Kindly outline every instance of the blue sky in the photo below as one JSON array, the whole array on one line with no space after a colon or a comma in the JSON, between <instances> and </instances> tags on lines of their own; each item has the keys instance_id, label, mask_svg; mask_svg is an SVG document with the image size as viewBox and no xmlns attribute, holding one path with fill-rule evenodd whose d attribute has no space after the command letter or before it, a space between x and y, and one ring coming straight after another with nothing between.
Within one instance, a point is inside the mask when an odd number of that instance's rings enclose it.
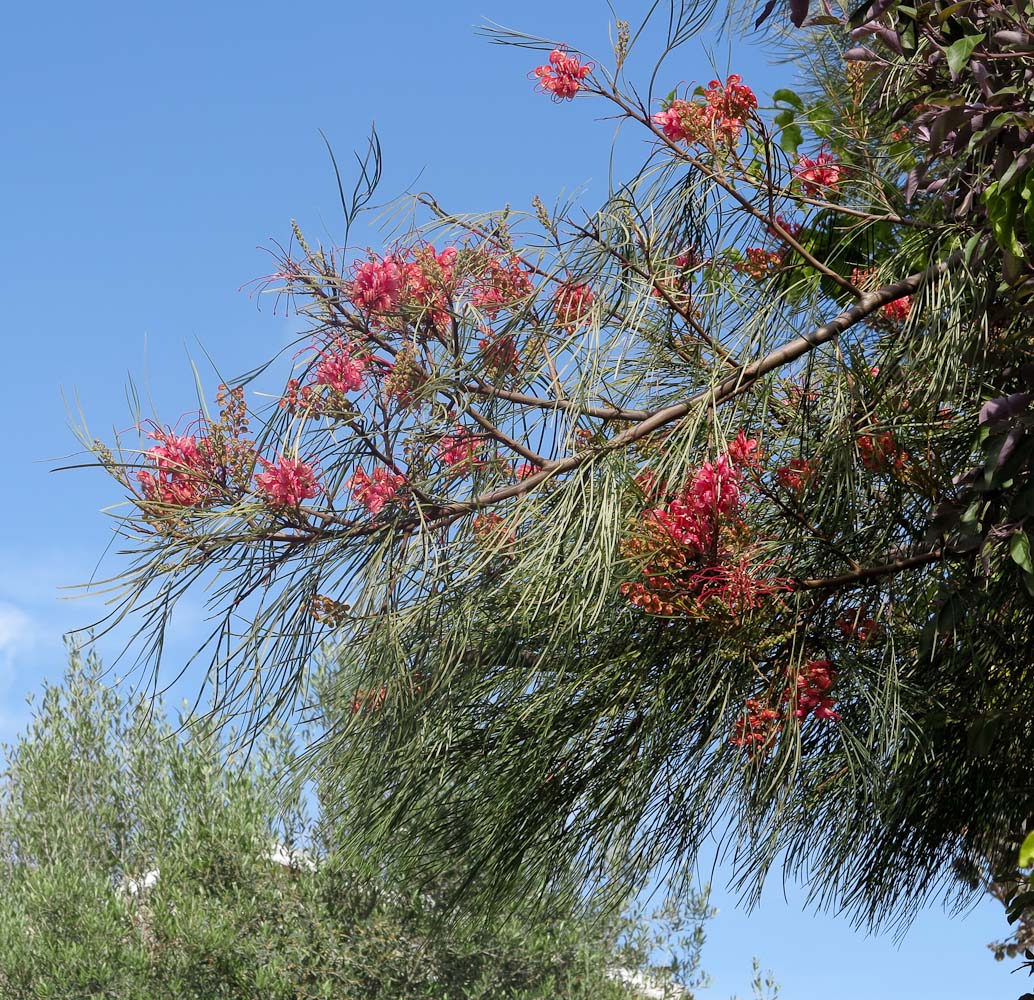
<instances>
[{"instance_id":1,"label":"blue sky","mask_svg":"<svg viewBox=\"0 0 1034 1000\"><path fill-rule=\"evenodd\" d=\"M609 12L603 0L547 0L372 4L314 2L294 8L262 1L160 5L114 2L86 5L57 0L46 6L10 5L0 46L0 84L8 104L0 120L0 204L6 232L0 259L6 386L0 405L8 435L0 501L0 740L12 737L27 718L25 696L62 672L61 633L98 617L100 599L65 601L59 588L86 581L112 536L101 509L119 499L104 476L93 472L51 472L77 450L70 427L77 398L93 433L102 438L133 423L124 390L130 375L164 421L173 422L195 404L190 357L204 363L203 347L227 374L242 371L289 343L293 321L241 287L270 268L262 244L287 238L292 217L316 239L337 243L341 227L334 180L319 131L324 130L342 160L376 123L385 153L384 193L395 194L413 184L434 192L445 207L478 212L583 188L588 203L605 192L613 125L595 120L591 102L553 105L526 79L534 54L490 45L473 28L488 18L606 54ZM836 917L802 912L801 893L772 884L759 911L744 915L722 891L704 960L716 981L707 998L746 994L752 954L774 971L788 1000L935 996L942 1000L1017 996L1027 982L993 961L984 944L1007 930L998 904L985 903L965 919L949 919L936 907L924 913L899 948L888 936L864 937ZM764 52L744 41L726 42L707 37L718 69L738 72L761 93L790 81L790 68L768 66ZM690 45L671 61L663 89L713 75L703 46ZM198 605L180 619L171 654L186 650L202 614ZM99 644L109 662L120 649L114 637ZM354 242L375 241L375 235L357 232ZM218 379L202 368L210 393Z\"/></svg>"}]
</instances>

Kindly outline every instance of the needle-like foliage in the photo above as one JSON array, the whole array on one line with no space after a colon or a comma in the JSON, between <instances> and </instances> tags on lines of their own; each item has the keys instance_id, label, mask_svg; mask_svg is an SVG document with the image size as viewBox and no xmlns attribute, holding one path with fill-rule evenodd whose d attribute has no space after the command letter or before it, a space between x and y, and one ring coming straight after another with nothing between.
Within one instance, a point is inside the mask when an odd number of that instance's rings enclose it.
<instances>
[{"instance_id":1,"label":"needle-like foliage","mask_svg":"<svg viewBox=\"0 0 1034 1000\"><path fill-rule=\"evenodd\" d=\"M256 416L239 386L223 392L221 413L184 433L152 426L149 449L95 449L130 495L120 530L133 541L116 573L114 620L134 615L147 651L158 655L169 614L181 594L205 587L217 622L208 646L219 703L259 716L304 694L311 657L329 642L339 663L340 719L310 752L349 810L363 805L352 848L373 869L402 867L429 881L464 858L463 895L497 906L567 884L611 887L620 898L658 866L680 872L710 836L722 837L748 897L778 860L823 903L847 907L864 922L905 919L931 892L959 887L954 860L980 865L1023 832L1029 817L1029 715L1020 696L1029 670L1034 586L1027 521L1033 513L1029 296L1034 177L1028 173L1031 79L1023 13L984 3L917 11L885 2L853 13L833 7L781 43L794 49L808 88L777 91L768 110L739 76L644 101L624 73L648 33L618 21L614 53L599 59L493 27L493 39L544 53L533 79L556 103L590 98L646 146L641 169L592 209L575 203L470 218L419 194L411 203L417 227L390 246L363 254L308 245L300 232L269 280L312 324L279 405ZM672 5L665 58L691 34L699 10ZM346 216L363 209L379 171L374 141ZM646 92L687 74L661 61Z\"/></svg>"}]
</instances>

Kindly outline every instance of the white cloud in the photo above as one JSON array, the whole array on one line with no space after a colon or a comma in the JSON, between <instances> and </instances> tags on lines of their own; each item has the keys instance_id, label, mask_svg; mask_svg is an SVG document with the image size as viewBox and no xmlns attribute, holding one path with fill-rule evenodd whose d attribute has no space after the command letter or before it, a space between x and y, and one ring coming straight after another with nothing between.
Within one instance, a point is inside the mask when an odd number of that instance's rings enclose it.
<instances>
[{"instance_id":1,"label":"white cloud","mask_svg":"<svg viewBox=\"0 0 1034 1000\"><path fill-rule=\"evenodd\" d=\"M6 602L0 602L0 657L7 658L31 644L36 637L37 630L35 624L29 616L14 605Z\"/></svg>"}]
</instances>

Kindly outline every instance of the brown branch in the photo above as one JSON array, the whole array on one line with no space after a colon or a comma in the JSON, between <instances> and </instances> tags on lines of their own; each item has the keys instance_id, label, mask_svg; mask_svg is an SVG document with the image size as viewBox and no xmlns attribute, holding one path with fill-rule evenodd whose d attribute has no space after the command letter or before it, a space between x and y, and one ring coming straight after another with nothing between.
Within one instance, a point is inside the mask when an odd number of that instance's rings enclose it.
<instances>
[{"instance_id":1,"label":"brown branch","mask_svg":"<svg viewBox=\"0 0 1034 1000\"><path fill-rule=\"evenodd\" d=\"M805 590L834 589L845 586L899 573L907 570L942 561L965 558L973 554L974 549L958 549L947 546L939 546L931 550L902 557L880 564L859 568L836 576L821 578L801 578L793 580L793 590Z\"/></svg>"}]
</instances>

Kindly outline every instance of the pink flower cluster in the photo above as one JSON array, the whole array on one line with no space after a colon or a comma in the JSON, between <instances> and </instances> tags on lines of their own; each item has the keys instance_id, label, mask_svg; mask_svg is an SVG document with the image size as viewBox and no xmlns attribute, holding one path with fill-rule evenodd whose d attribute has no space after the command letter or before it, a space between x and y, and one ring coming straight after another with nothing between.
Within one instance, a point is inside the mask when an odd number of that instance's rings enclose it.
<instances>
[{"instance_id":1,"label":"pink flower cluster","mask_svg":"<svg viewBox=\"0 0 1034 1000\"><path fill-rule=\"evenodd\" d=\"M716 138L730 144L738 139L746 117L758 106L756 97L750 88L742 84L739 74L731 74L723 87L719 80L710 80L702 102L674 99L663 109L652 116L652 121L671 142L701 143Z\"/></svg>"},{"instance_id":2,"label":"pink flower cluster","mask_svg":"<svg viewBox=\"0 0 1034 1000\"><path fill-rule=\"evenodd\" d=\"M805 719L809 714L813 714L815 718L826 721L835 721L840 719L840 715L835 710L836 700L828 694L837 677L830 660L813 660L805 663L802 673L797 677L795 685L788 685L783 694L782 700L793 707L793 715L798 719Z\"/></svg>"},{"instance_id":3,"label":"pink flower cluster","mask_svg":"<svg viewBox=\"0 0 1034 1000\"><path fill-rule=\"evenodd\" d=\"M194 436L179 436L169 431L157 429L148 435L159 443L146 452L155 465L154 473L141 470L136 474L144 498L149 501L178 506L201 507L212 495L212 471L206 455Z\"/></svg>"},{"instance_id":4,"label":"pink flower cluster","mask_svg":"<svg viewBox=\"0 0 1034 1000\"><path fill-rule=\"evenodd\" d=\"M782 728L779 711L768 706L758 699L748 699L745 704L745 714L734 722L733 736L729 739L731 744L746 749L753 758L766 752Z\"/></svg>"},{"instance_id":5,"label":"pink flower cluster","mask_svg":"<svg viewBox=\"0 0 1034 1000\"><path fill-rule=\"evenodd\" d=\"M571 333L588 318L589 311L594 300L593 292L587 284L562 284L556 291L554 298L554 310L557 322Z\"/></svg>"},{"instance_id":6,"label":"pink flower cluster","mask_svg":"<svg viewBox=\"0 0 1034 1000\"><path fill-rule=\"evenodd\" d=\"M912 297L907 295L879 307L878 313L880 317L896 324L901 324L907 319L910 313L912 302ZM878 280L875 268L853 268L852 273L852 281L855 286L864 291L873 289L877 285Z\"/></svg>"},{"instance_id":7,"label":"pink flower cluster","mask_svg":"<svg viewBox=\"0 0 1034 1000\"><path fill-rule=\"evenodd\" d=\"M479 456L483 446L483 440L465 428L457 428L452 434L446 435L439 440L437 448L438 457L444 464L452 469L468 473L474 468L481 466L483 462Z\"/></svg>"},{"instance_id":8,"label":"pink flower cluster","mask_svg":"<svg viewBox=\"0 0 1034 1000\"><path fill-rule=\"evenodd\" d=\"M509 308L527 298L534 291L530 274L521 258L515 254L507 258L497 254L491 254L487 256L484 270L475 283L471 293L471 303L493 320L500 311Z\"/></svg>"},{"instance_id":9,"label":"pink flower cluster","mask_svg":"<svg viewBox=\"0 0 1034 1000\"><path fill-rule=\"evenodd\" d=\"M760 576L743 543L748 533L742 518L744 477L747 470L758 467L758 444L741 430L721 456L702 465L688 484L642 515L643 531L622 546L629 556L647 559L642 581L622 584L621 591L635 605L652 614L706 614L709 606L716 604L735 617L759 606L765 597L786 589L785 582ZM648 471L638 478L647 496L669 493L669 487Z\"/></svg>"},{"instance_id":10,"label":"pink flower cluster","mask_svg":"<svg viewBox=\"0 0 1034 1000\"><path fill-rule=\"evenodd\" d=\"M348 295L356 306L380 318L405 306L416 307L430 310L432 322L437 326L447 323L450 311L449 300L454 288L458 250L449 246L438 254L432 246L418 246L399 253L355 263L352 268L353 278L348 287Z\"/></svg>"},{"instance_id":11,"label":"pink flower cluster","mask_svg":"<svg viewBox=\"0 0 1034 1000\"><path fill-rule=\"evenodd\" d=\"M814 159L802 155L794 171L794 175L800 183L804 194L811 197L828 196L837 191L843 169L831 153L822 151Z\"/></svg>"},{"instance_id":12,"label":"pink flower cluster","mask_svg":"<svg viewBox=\"0 0 1034 1000\"><path fill-rule=\"evenodd\" d=\"M879 435L862 435L857 439L856 444L862 464L872 471L880 473L893 472L900 472L908 461L909 455L899 446L893 433L889 431Z\"/></svg>"},{"instance_id":13,"label":"pink flower cluster","mask_svg":"<svg viewBox=\"0 0 1034 1000\"><path fill-rule=\"evenodd\" d=\"M322 352L316 367L313 380L315 384L328 387L342 394L361 389L367 362L356 354L353 346L345 343L339 338L329 347Z\"/></svg>"},{"instance_id":14,"label":"pink flower cluster","mask_svg":"<svg viewBox=\"0 0 1034 1000\"><path fill-rule=\"evenodd\" d=\"M496 377L516 372L520 365L520 356L516 344L516 338L511 334L488 332L487 336L479 340L479 351L485 365Z\"/></svg>"},{"instance_id":15,"label":"pink flower cluster","mask_svg":"<svg viewBox=\"0 0 1034 1000\"><path fill-rule=\"evenodd\" d=\"M809 487L818 471L818 462L800 458L792 458L788 466L779 467L776 471L776 479L782 487L792 493L800 493Z\"/></svg>"},{"instance_id":16,"label":"pink flower cluster","mask_svg":"<svg viewBox=\"0 0 1034 1000\"><path fill-rule=\"evenodd\" d=\"M358 469L346 484L353 494L354 499L363 506L372 514L378 514L390 500L404 500L404 491L407 485L406 477L400 474L393 473L383 467L377 467L370 476L362 468Z\"/></svg>"},{"instance_id":17,"label":"pink flower cluster","mask_svg":"<svg viewBox=\"0 0 1034 1000\"><path fill-rule=\"evenodd\" d=\"M837 676L830 660L811 660L804 664L802 670L795 678L789 674L776 708L767 700L752 698L746 700L744 715L734 722L730 744L746 749L752 758L765 755L782 729L788 713L798 720L804 720L810 715L822 721L838 721L841 715L835 710L836 699L829 694Z\"/></svg>"},{"instance_id":18,"label":"pink flower cluster","mask_svg":"<svg viewBox=\"0 0 1034 1000\"><path fill-rule=\"evenodd\" d=\"M349 288L349 296L356 306L372 313L388 313L396 308L405 286L405 276L400 262L394 255L387 255L379 259L357 262L353 266L353 279Z\"/></svg>"},{"instance_id":19,"label":"pink flower cluster","mask_svg":"<svg viewBox=\"0 0 1034 1000\"><path fill-rule=\"evenodd\" d=\"M538 80L537 88L543 91L552 94L555 100L572 99L583 87L582 81L592 72L593 63L582 64L576 57L570 56L565 50L558 48L550 52L548 64L537 66L531 75Z\"/></svg>"},{"instance_id":20,"label":"pink flower cluster","mask_svg":"<svg viewBox=\"0 0 1034 1000\"><path fill-rule=\"evenodd\" d=\"M761 247L751 247L745 249L745 259L738 262L734 265L736 271L746 274L756 281L760 281L767 277L782 266L784 257L781 252L767 250Z\"/></svg>"},{"instance_id":21,"label":"pink flower cluster","mask_svg":"<svg viewBox=\"0 0 1034 1000\"><path fill-rule=\"evenodd\" d=\"M275 508L298 507L303 500L314 498L320 490L314 469L300 460L280 456L274 463L260 457L258 460L265 470L255 477L256 484L270 506Z\"/></svg>"}]
</instances>

